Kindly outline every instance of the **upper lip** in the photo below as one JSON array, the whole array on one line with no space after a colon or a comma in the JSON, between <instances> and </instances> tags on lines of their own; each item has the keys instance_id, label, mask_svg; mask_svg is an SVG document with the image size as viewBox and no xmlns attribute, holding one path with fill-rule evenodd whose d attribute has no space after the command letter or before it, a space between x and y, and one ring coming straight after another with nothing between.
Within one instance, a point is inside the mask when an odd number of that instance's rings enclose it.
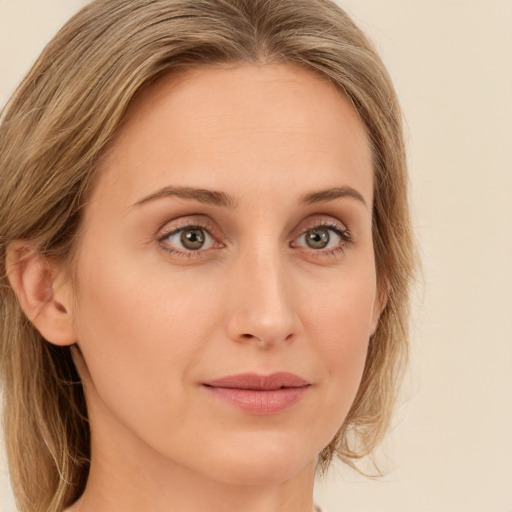
<instances>
[{"instance_id":1,"label":"upper lip","mask_svg":"<svg viewBox=\"0 0 512 512\"><path fill-rule=\"evenodd\" d=\"M254 373L247 373L228 376L211 381L205 382L202 384L212 387L216 387L253 390L270 391L284 388L303 387L311 384L308 381L294 374L286 372L278 372L268 375L261 375Z\"/></svg>"}]
</instances>

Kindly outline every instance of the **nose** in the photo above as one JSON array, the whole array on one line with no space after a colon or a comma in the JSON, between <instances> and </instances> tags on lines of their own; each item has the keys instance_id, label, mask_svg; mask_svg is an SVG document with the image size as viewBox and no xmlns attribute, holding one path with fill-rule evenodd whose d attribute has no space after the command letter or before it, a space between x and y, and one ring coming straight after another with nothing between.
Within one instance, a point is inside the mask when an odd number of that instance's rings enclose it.
<instances>
[{"instance_id":1,"label":"nose","mask_svg":"<svg viewBox=\"0 0 512 512\"><path fill-rule=\"evenodd\" d=\"M298 316L294 306L293 288L291 280L291 271L281 259L277 252L260 252L251 257L240 258L230 276L230 305L227 321L227 331L229 338L236 342L254 344L261 348L268 348L281 343L291 343L297 336L300 325Z\"/></svg>"}]
</instances>

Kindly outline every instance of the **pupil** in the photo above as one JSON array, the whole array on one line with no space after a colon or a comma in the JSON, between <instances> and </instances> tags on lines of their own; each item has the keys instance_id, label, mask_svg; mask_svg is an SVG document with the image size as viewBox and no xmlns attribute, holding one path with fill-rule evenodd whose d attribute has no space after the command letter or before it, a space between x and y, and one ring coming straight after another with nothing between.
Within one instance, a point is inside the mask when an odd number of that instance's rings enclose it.
<instances>
[{"instance_id":1,"label":"pupil","mask_svg":"<svg viewBox=\"0 0 512 512\"><path fill-rule=\"evenodd\" d=\"M182 233L181 237L181 241L184 247L191 250L198 250L204 245L205 239L203 231L200 229L188 229Z\"/></svg>"},{"instance_id":2,"label":"pupil","mask_svg":"<svg viewBox=\"0 0 512 512\"><path fill-rule=\"evenodd\" d=\"M323 228L319 228L315 229L309 230L307 237L307 244L311 247L316 249L320 249L325 247L329 242L330 237L327 229Z\"/></svg>"}]
</instances>

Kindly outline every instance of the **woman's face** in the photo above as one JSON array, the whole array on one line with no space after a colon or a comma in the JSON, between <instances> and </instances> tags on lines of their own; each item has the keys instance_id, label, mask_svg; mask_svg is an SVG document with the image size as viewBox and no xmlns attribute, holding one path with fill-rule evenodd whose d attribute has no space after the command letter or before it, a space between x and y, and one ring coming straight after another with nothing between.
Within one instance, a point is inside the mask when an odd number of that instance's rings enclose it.
<instances>
[{"instance_id":1,"label":"woman's face","mask_svg":"<svg viewBox=\"0 0 512 512\"><path fill-rule=\"evenodd\" d=\"M76 265L74 329L86 366L83 370L93 436L93 460L101 457L186 468L226 483L257 483L282 481L314 466L317 455L333 438L349 411L361 379L369 340L379 315L372 235L372 170L370 150L365 130L348 100L327 82L309 71L286 65L204 67L162 79L138 97L100 166L100 176L86 209Z\"/></svg>"}]
</instances>

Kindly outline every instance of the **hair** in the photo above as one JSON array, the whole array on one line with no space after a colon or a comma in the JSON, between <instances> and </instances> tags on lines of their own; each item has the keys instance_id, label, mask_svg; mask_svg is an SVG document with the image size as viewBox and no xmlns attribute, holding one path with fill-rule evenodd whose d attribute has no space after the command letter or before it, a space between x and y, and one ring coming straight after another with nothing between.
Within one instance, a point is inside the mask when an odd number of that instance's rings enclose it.
<instances>
[{"instance_id":1,"label":"hair","mask_svg":"<svg viewBox=\"0 0 512 512\"><path fill-rule=\"evenodd\" d=\"M6 257L8 244L16 240L28 241L40 254L55 257L70 265L79 232L82 211L92 186L100 158L118 128L135 94L163 74L198 66L228 63L286 63L301 66L326 78L350 100L366 128L372 149L374 178L373 237L378 286L386 301L376 332L371 337L363 376L355 401L334 439L320 454L319 469L324 472L335 455L354 468L357 460L371 454L388 429L399 383L407 357L410 284L413 280L416 259L409 218L408 185L401 112L390 77L372 44L342 9L329 0L99 0L91 2L70 20L49 43L5 107L0 123L0 368L4 402L3 421L12 486L20 511L58 512L75 501L85 488L90 462L90 436L85 399L70 347L57 347L44 340L23 313L7 278Z\"/></svg>"}]
</instances>

